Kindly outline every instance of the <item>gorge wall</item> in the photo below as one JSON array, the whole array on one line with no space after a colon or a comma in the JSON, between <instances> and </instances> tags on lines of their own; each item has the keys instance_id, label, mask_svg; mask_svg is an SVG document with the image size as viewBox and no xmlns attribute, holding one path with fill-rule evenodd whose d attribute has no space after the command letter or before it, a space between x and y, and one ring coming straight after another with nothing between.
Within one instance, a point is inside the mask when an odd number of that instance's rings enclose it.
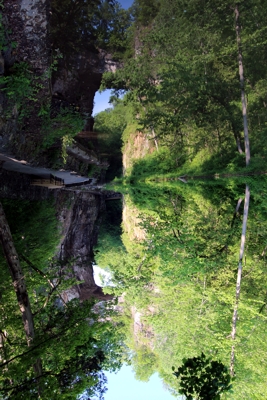
<instances>
[{"instance_id":1,"label":"gorge wall","mask_svg":"<svg viewBox=\"0 0 267 400\"><path fill-rule=\"evenodd\" d=\"M70 107L84 115L84 131L91 131L93 127L92 113L95 93L99 89L102 75L105 71L113 71L121 65L112 60L112 56L106 51L96 48L89 49L81 48L63 53L58 49L54 48L53 38L51 34L53 30L53 12L50 0L6 0L3 12L3 24L5 31L5 45L0 58L1 69L0 74L7 75L12 67L21 63L26 63L28 67L35 93L33 98L24 99L23 110L28 109L29 113L23 112L25 116L18 121L19 111L17 105L10 111L8 118L5 111L7 99L3 92L0 97L0 137L2 145L11 150L14 155L39 164L45 164L46 153L42 157L38 148L42 134L42 115L47 107L53 112L57 113L59 106ZM68 40L68 33L62 30L62 40ZM33 156L38 153L38 159Z\"/></svg>"},{"instance_id":2,"label":"gorge wall","mask_svg":"<svg viewBox=\"0 0 267 400\"><path fill-rule=\"evenodd\" d=\"M24 98L22 104L10 103L6 91L0 91L0 150L25 160L33 165L49 166L49 151L40 151L40 143L43 137L42 126L43 128L42 112L47 109L49 113L56 112L61 105L69 107L81 113L85 119L84 130L91 131L93 126L92 115L94 96L100 86L102 75L105 71L113 71L119 66L106 51L100 49L77 51L73 50L72 53L62 54L54 48L51 33L52 10L50 0L5 0L3 11L3 24L5 31L5 46L0 57L0 75L5 76L12 74L15 66L21 67L25 62L27 73L31 78L30 83L35 87L34 98ZM50 190L44 187L31 186L30 176L3 170L0 165L0 198L36 200L44 201L50 199L55 201L57 215L62 232L62 238L59 251L59 258L71 266L71 272L67 273L80 283L64 293L66 301L78 296L82 301L93 296L101 300L112 298L103 294L102 289L95 284L93 276L93 247L96 243L102 211L105 209L105 200L101 193L83 192L79 190ZM91 149L86 149L86 140L82 141L82 151L87 154L93 164L99 165L99 161ZM69 153L77 153L78 142L72 151L68 148ZM72 167L82 163L80 159L76 162L72 162Z\"/></svg>"},{"instance_id":3,"label":"gorge wall","mask_svg":"<svg viewBox=\"0 0 267 400\"><path fill-rule=\"evenodd\" d=\"M59 253L59 259L71 265L71 271L69 276L73 278L77 281L81 281L81 283L76 285L64 292L63 296L65 301L69 301L73 298L78 298L84 300L94 297L100 300L108 300L114 297L103 293L102 288L96 285L93 276L93 269L92 264L94 256L93 253L93 246L96 245L98 233L101 221L101 215L105 209L105 202L104 197L100 194L94 194L77 190L76 192L60 191L57 200L57 205L63 204L59 208L58 218L61 223L63 239L60 244ZM67 204L71 202L70 206Z\"/></svg>"}]
</instances>

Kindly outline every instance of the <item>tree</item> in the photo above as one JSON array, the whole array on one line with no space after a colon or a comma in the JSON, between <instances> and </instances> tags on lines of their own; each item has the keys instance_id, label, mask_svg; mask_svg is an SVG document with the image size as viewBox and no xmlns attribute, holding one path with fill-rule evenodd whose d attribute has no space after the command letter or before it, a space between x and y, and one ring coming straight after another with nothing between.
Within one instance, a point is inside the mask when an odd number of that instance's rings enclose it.
<instances>
[{"instance_id":1,"label":"tree","mask_svg":"<svg viewBox=\"0 0 267 400\"><path fill-rule=\"evenodd\" d=\"M113 314L110 309L101 309L101 321L94 307L95 301L81 303L75 299L65 304L60 304L60 294L55 290L61 280L53 267L53 262L48 260L40 260L40 270L27 257L27 246L23 246L24 239L32 247L42 247L30 237L41 228L33 222L27 220L26 226L22 222L26 215L20 216L17 209L17 218L13 215L12 221L15 232L16 243L21 253L21 265L2 206L0 204L0 239L5 257L8 263L15 291L11 290L7 268L1 268L0 291L1 296L0 363L0 394L6 399L35 399L40 396L44 399L63 399L74 398L85 390L90 395L98 394L100 399L105 389L105 379L102 369L113 371L119 368L122 351L119 346L121 339L113 323L107 320L107 315ZM22 315L24 326L24 335L20 323L19 310ZM28 209L20 208L30 214L35 207ZM47 256L52 249L46 249L42 256ZM60 289L66 289L66 279ZM44 239L46 235L42 232L40 236ZM54 239L48 243L53 246ZM30 256L35 254L31 248ZM15 292L17 297L17 306L15 299ZM43 253L39 250L39 257ZM19 233L22 227L23 234Z\"/></svg>"},{"instance_id":2,"label":"tree","mask_svg":"<svg viewBox=\"0 0 267 400\"><path fill-rule=\"evenodd\" d=\"M135 0L131 8L131 11L133 15L135 22L137 25L146 26L150 24L158 13L160 6L160 1L158 0Z\"/></svg>"},{"instance_id":3,"label":"tree","mask_svg":"<svg viewBox=\"0 0 267 400\"><path fill-rule=\"evenodd\" d=\"M34 325L30 302L26 286L23 272L20 264L19 259L13 240L10 229L2 206L0 202L0 241L2 245L3 250L9 269L12 280L13 285L16 293L18 303L22 316L23 323L27 341L30 347L32 341L34 337Z\"/></svg>"},{"instance_id":4,"label":"tree","mask_svg":"<svg viewBox=\"0 0 267 400\"><path fill-rule=\"evenodd\" d=\"M113 52L124 52L127 39L126 34L126 30L129 24L129 13L121 8L119 4L116 0L86 0L82 1L63 0L65 1L52 0L51 5L52 10L51 25L51 32L53 40L53 49L59 49L67 59L73 51L79 51L90 50L96 52L98 48L111 50Z\"/></svg>"},{"instance_id":5,"label":"tree","mask_svg":"<svg viewBox=\"0 0 267 400\"><path fill-rule=\"evenodd\" d=\"M198 157L207 161L220 155L220 165L225 168L235 158L235 165L242 166L244 160L242 147L245 149L246 164L249 163L250 154L248 135L249 129L251 145L251 153L259 158L264 152L266 93L266 43L265 39L266 23L266 2L239 1L237 5L228 0L221 2L193 0L186 4L180 1L148 2L149 7L153 4L158 6L157 12L152 14L148 26L142 25L136 13L134 24L138 27L135 38L135 57L125 63L122 69L113 74L109 73L104 76L103 84L110 88L127 90L131 92L132 102L139 102L141 106L136 114L142 128L148 132L153 128L159 149L164 145L172 149L175 154L179 153L178 167ZM140 13L145 12L147 8L140 6ZM239 65L239 86L238 77L237 57ZM240 101L240 85L242 101ZM218 169L214 164L208 164ZM243 113L244 130L242 124Z\"/></svg>"},{"instance_id":6,"label":"tree","mask_svg":"<svg viewBox=\"0 0 267 400\"><path fill-rule=\"evenodd\" d=\"M244 135L245 150L246 158L246 166L248 166L250 161L250 154L249 135L248 130L247 109L246 98L245 94L244 83L244 75L243 60L241 40L240 30L241 30L239 18L239 10L238 3L237 5L236 3L234 12L235 12L236 34L237 38L238 56L239 71L240 83L241 94L242 112L243 117Z\"/></svg>"},{"instance_id":7,"label":"tree","mask_svg":"<svg viewBox=\"0 0 267 400\"><path fill-rule=\"evenodd\" d=\"M176 370L172 367L174 374L180 381L180 393L186 395L187 400L193 400L194 397L199 400L219 400L221 393L231 390L231 378L226 366L224 366L220 361L213 361L202 353L200 356L186 359L183 360L183 365Z\"/></svg>"},{"instance_id":8,"label":"tree","mask_svg":"<svg viewBox=\"0 0 267 400\"><path fill-rule=\"evenodd\" d=\"M250 190L248 185L246 186L244 209L242 229L240 248L239 257L238 269L237 273L236 294L234 310L233 315L232 326L232 330L231 335L233 342L231 354L231 360L230 367L231 375L234 376L234 366L235 350L235 346L234 342L236 334L236 327L238 315L238 306L240 295L241 288L242 272L242 268L243 268L242 264L244 256L245 249L246 233L248 216L249 210L250 194Z\"/></svg>"}]
</instances>

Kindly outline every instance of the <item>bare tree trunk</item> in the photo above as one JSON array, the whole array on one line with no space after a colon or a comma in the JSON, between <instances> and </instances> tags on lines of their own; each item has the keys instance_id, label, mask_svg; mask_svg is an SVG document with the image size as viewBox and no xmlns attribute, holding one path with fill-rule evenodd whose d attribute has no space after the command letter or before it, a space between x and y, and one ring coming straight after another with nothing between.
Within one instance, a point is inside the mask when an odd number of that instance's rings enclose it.
<instances>
[{"instance_id":1,"label":"bare tree trunk","mask_svg":"<svg viewBox=\"0 0 267 400\"><path fill-rule=\"evenodd\" d=\"M237 276L236 291L236 297L233 315L232 322L232 328L231 337L233 341L232 349L231 353L230 370L230 374L234 377L234 368L235 350L235 346L234 342L236 334L236 328L238 313L238 306L240 295L241 286L242 272L242 262L244 254L245 243L246 235L247 222L249 209L250 191L248 185L246 185L245 199L243 216L242 233L241 237L240 250L238 268Z\"/></svg>"},{"instance_id":2,"label":"bare tree trunk","mask_svg":"<svg viewBox=\"0 0 267 400\"><path fill-rule=\"evenodd\" d=\"M242 50L240 30L241 30L240 25L238 4L236 4L235 7L235 12L236 34L237 40L238 56L239 70L240 82L241 94L242 112L243 116L244 136L245 149L246 161L246 165L249 165L250 159L250 148L248 130L247 113L247 109L245 93L244 86L244 76L243 63Z\"/></svg>"},{"instance_id":3,"label":"bare tree trunk","mask_svg":"<svg viewBox=\"0 0 267 400\"><path fill-rule=\"evenodd\" d=\"M0 359L1 363L6 361L6 357L5 344L7 337L7 332L5 331L1 331L0 329Z\"/></svg>"},{"instance_id":4,"label":"bare tree trunk","mask_svg":"<svg viewBox=\"0 0 267 400\"><path fill-rule=\"evenodd\" d=\"M157 152L158 150L158 144L155 133L154 128L152 128L151 132L152 132L153 137L155 144Z\"/></svg>"},{"instance_id":5,"label":"bare tree trunk","mask_svg":"<svg viewBox=\"0 0 267 400\"><path fill-rule=\"evenodd\" d=\"M33 316L31 310L29 299L24 278L22 270L20 264L17 252L15 248L14 244L7 220L6 219L2 205L0 204L0 240L6 260L8 264L13 284L16 294L20 310L22 314L22 318L24 326L24 330L26 335L28 345L29 347L34 337L34 329Z\"/></svg>"},{"instance_id":6,"label":"bare tree trunk","mask_svg":"<svg viewBox=\"0 0 267 400\"><path fill-rule=\"evenodd\" d=\"M234 133L234 136L236 141L237 149L239 153L239 154L243 154L243 150L242 150L240 138L238 134Z\"/></svg>"}]
</instances>

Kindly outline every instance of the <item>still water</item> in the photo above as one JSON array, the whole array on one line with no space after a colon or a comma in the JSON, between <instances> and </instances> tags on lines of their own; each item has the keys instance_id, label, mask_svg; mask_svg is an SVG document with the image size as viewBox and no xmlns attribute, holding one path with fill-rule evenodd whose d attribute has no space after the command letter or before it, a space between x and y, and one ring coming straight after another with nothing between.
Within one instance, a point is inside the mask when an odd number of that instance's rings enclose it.
<instances>
[{"instance_id":1,"label":"still water","mask_svg":"<svg viewBox=\"0 0 267 400\"><path fill-rule=\"evenodd\" d=\"M137 378L147 380L156 370L172 392L177 395L177 380L172 373L172 366L179 367L184 359L204 354L214 360L220 360L229 370L234 377L232 393L228 391L224 398L264 399L266 395L266 370L267 364L266 349L266 272L267 226L266 177L247 177L218 180L198 180L183 182L152 182L120 188L124 193L121 245L106 233L106 243L114 243L105 252L105 257L99 256L99 264L106 265L113 274L113 280L123 292L125 315L131 313L132 332L128 332L127 341L133 352L132 362Z\"/></svg>"},{"instance_id":2,"label":"still water","mask_svg":"<svg viewBox=\"0 0 267 400\"><path fill-rule=\"evenodd\" d=\"M111 372L118 369L121 362L130 362L137 379L146 381L157 373L168 391L177 397L179 390L178 380L173 373L172 366L176 369L187 359L204 355L212 361L221 362L233 376L232 391L221 396L228 399L264 399L266 395L267 349L266 333L267 297L266 253L267 249L267 183L265 175L259 177L245 177L210 180L148 182L114 187L123 194L123 200L107 200L99 193L88 189L67 191L58 188L57 196L36 200L2 199L4 208L19 256L28 289L36 331L31 352L26 343L17 301L3 256L1 260L1 340L2 393L6 387L15 399L24 398L46 388L52 398L63 398L66 388L76 388L74 396L84 391L91 378L105 385L99 366ZM93 281L93 263L107 271L104 293ZM96 302L109 299L96 309L86 302L86 293L96 298ZM42 373L36 382L35 362L42 359ZM104 389L96 385L94 390L103 395ZM87 391L87 397L96 393ZM237 287L238 268L240 281Z\"/></svg>"}]
</instances>

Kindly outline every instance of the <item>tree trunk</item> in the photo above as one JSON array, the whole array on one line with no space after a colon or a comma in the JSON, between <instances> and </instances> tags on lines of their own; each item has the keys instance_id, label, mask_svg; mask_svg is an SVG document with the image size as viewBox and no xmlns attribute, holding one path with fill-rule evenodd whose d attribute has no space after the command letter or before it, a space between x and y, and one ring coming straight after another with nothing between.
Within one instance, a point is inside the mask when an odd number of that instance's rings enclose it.
<instances>
[{"instance_id":1,"label":"tree trunk","mask_svg":"<svg viewBox=\"0 0 267 400\"><path fill-rule=\"evenodd\" d=\"M158 152L158 144L155 133L154 128L151 129L151 130L153 138L155 143L156 149Z\"/></svg>"},{"instance_id":2,"label":"tree trunk","mask_svg":"<svg viewBox=\"0 0 267 400\"><path fill-rule=\"evenodd\" d=\"M240 82L241 94L242 112L243 116L244 136L245 151L246 161L246 165L248 165L250 161L250 150L248 130L247 111L246 99L245 95L244 84L244 76L243 63L242 50L240 30L241 30L240 25L238 4L236 4L235 7L235 12L236 34L237 40L238 56L239 70Z\"/></svg>"},{"instance_id":3,"label":"tree trunk","mask_svg":"<svg viewBox=\"0 0 267 400\"><path fill-rule=\"evenodd\" d=\"M232 328L231 337L234 342L235 339L236 332L236 328L238 313L238 306L240 295L241 286L242 272L242 262L244 253L246 234L247 223L249 208L250 195L250 191L248 185L246 185L245 199L243 216L242 233L241 237L240 250L238 268L237 276L236 291L236 297L233 315L232 324ZM231 355L230 368L230 372L231 376L234 376L234 367L235 349L235 345L233 341Z\"/></svg>"},{"instance_id":4,"label":"tree trunk","mask_svg":"<svg viewBox=\"0 0 267 400\"><path fill-rule=\"evenodd\" d=\"M243 151L241 145L241 141L238 133L234 131L234 136L236 141L237 149L239 153L239 154L243 154Z\"/></svg>"},{"instance_id":5,"label":"tree trunk","mask_svg":"<svg viewBox=\"0 0 267 400\"><path fill-rule=\"evenodd\" d=\"M13 284L16 294L20 310L22 314L22 318L24 326L24 329L29 347L34 337L34 329L33 316L31 310L30 304L25 282L23 273L20 264L9 227L9 226L2 206L0 202L0 240L6 260L8 264Z\"/></svg>"},{"instance_id":6,"label":"tree trunk","mask_svg":"<svg viewBox=\"0 0 267 400\"><path fill-rule=\"evenodd\" d=\"M28 346L31 346L34 338L34 322L29 299L24 278L23 272L21 268L18 256L4 211L1 202L0 204L0 240L6 260L8 264L13 284L16 294L20 310L22 314L22 318ZM41 359L38 358L34 364L33 368L37 377L38 387L38 392L41 396L42 389L41 385L39 381L38 376L42 375L42 366Z\"/></svg>"}]
</instances>

